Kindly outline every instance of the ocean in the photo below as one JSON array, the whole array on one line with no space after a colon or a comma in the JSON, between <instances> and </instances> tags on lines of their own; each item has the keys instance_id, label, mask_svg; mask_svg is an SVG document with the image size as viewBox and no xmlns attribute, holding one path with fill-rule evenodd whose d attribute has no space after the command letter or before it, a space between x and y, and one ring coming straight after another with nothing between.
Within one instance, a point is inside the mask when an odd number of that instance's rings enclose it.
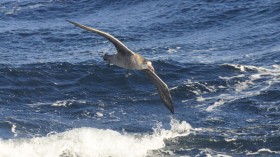
<instances>
[{"instance_id":1,"label":"ocean","mask_svg":"<svg viewBox=\"0 0 280 157\"><path fill-rule=\"evenodd\" d=\"M134 0L128 1L92 0L1 0L0 5L0 157L166 157L225 157L258 156L273 157L280 156L280 0L250 0L246 1L236 0ZM123 69L104 62L102 57L105 53L112 54L116 53L116 48L108 41L99 35L77 28L65 20L70 20L105 31L115 36L132 50L151 60L156 72L169 87L173 100L175 114L171 114L161 101L156 89L143 72Z\"/></svg>"}]
</instances>

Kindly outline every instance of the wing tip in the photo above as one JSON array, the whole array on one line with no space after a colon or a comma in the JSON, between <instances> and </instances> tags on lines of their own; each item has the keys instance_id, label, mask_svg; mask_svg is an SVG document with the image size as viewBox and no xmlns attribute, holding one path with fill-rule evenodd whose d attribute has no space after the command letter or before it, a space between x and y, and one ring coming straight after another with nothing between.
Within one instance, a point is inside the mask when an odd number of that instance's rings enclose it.
<instances>
[{"instance_id":1,"label":"wing tip","mask_svg":"<svg viewBox=\"0 0 280 157\"><path fill-rule=\"evenodd\" d=\"M172 104L169 108L168 106L169 111L173 114L174 114L174 109Z\"/></svg>"},{"instance_id":2,"label":"wing tip","mask_svg":"<svg viewBox=\"0 0 280 157\"><path fill-rule=\"evenodd\" d=\"M74 23L73 22L67 19L64 20L68 22L70 23Z\"/></svg>"},{"instance_id":3,"label":"wing tip","mask_svg":"<svg viewBox=\"0 0 280 157\"><path fill-rule=\"evenodd\" d=\"M66 21L74 25L77 25L77 23L70 20L66 19Z\"/></svg>"}]
</instances>

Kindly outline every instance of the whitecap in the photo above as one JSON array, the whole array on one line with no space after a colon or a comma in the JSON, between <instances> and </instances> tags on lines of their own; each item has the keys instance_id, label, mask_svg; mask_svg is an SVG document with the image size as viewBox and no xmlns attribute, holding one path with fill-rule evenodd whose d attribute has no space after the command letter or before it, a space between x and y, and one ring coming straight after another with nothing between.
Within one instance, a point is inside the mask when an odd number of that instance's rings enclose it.
<instances>
[{"instance_id":1,"label":"whitecap","mask_svg":"<svg viewBox=\"0 0 280 157\"><path fill-rule=\"evenodd\" d=\"M262 148L257 151L255 152L249 152L245 155L259 155L265 153L269 153L272 154L270 153L275 154L280 154L280 151L273 151L269 149L265 148Z\"/></svg>"},{"instance_id":2,"label":"whitecap","mask_svg":"<svg viewBox=\"0 0 280 157\"><path fill-rule=\"evenodd\" d=\"M160 123L154 128L154 132L152 134L128 133L121 133L110 129L84 128L78 128L60 133L53 132L44 137L36 137L28 139L20 139L0 140L0 156L7 157L47 157L70 156L95 157L111 156L118 157L126 156L127 157L140 157L150 155L152 150L160 149L165 147L165 140L168 139L180 136L186 136L190 134L191 126L187 122L183 121L181 122L175 119L171 119L171 130L166 130L162 128Z\"/></svg>"},{"instance_id":3,"label":"whitecap","mask_svg":"<svg viewBox=\"0 0 280 157\"><path fill-rule=\"evenodd\" d=\"M224 104L224 100L222 99L220 99L217 101L212 105L207 107L206 111L209 112L213 111L213 109Z\"/></svg>"},{"instance_id":4,"label":"whitecap","mask_svg":"<svg viewBox=\"0 0 280 157\"><path fill-rule=\"evenodd\" d=\"M232 102L236 100L255 96L259 95L261 92L269 90L270 87L275 84L280 82L280 66L276 65L272 65L271 67L260 67L249 65L245 65L227 64L227 66L230 66L235 68L236 69L240 70L241 74L239 74L232 76L219 76L219 78L224 80L227 84L227 88L226 93L223 93L219 95L211 97L209 97L202 95L204 99L209 100L215 100L214 104L207 107L205 111L211 112L215 108L227 103Z\"/></svg>"}]
</instances>

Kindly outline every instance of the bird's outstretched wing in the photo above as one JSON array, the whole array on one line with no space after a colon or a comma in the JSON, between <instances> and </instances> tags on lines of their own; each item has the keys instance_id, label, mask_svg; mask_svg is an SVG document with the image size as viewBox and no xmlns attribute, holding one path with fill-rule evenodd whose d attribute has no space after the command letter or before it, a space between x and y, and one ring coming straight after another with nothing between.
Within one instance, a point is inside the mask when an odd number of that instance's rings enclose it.
<instances>
[{"instance_id":1,"label":"bird's outstretched wing","mask_svg":"<svg viewBox=\"0 0 280 157\"><path fill-rule=\"evenodd\" d=\"M129 49L120 41L116 38L108 33L102 31L97 29L86 26L72 21L66 20L67 21L70 23L71 23L76 26L86 30L92 32L96 33L104 37L114 44L115 48L116 46L117 51L123 55L132 55L135 53L133 52Z\"/></svg>"},{"instance_id":2,"label":"bird's outstretched wing","mask_svg":"<svg viewBox=\"0 0 280 157\"><path fill-rule=\"evenodd\" d=\"M162 100L167 108L171 111L170 112L174 114L174 111L172 99L167 85L158 77L155 73L148 69L144 69L143 71L145 72L148 77L153 83L156 87Z\"/></svg>"}]
</instances>

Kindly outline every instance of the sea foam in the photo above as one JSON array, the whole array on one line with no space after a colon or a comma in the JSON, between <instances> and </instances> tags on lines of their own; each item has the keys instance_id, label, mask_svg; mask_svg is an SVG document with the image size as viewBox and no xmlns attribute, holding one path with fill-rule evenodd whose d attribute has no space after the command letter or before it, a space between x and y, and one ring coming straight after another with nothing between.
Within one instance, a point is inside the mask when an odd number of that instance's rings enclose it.
<instances>
[{"instance_id":1,"label":"sea foam","mask_svg":"<svg viewBox=\"0 0 280 157\"><path fill-rule=\"evenodd\" d=\"M165 147L165 143L164 140L181 136L187 136L192 128L187 122L183 121L181 122L172 118L170 124L172 129L166 130L161 127L160 123L154 128L154 132L151 134L146 134L134 133L134 134L123 132L121 133L117 131L106 129L108 130L93 128L78 128L60 133L51 134L45 137L36 137L28 139L20 139L0 140L0 157L63 157L67 156L76 157L103 157L108 156L121 157L125 156L127 157L131 156L136 157L146 156L150 154L152 150L160 149Z\"/></svg>"}]
</instances>

